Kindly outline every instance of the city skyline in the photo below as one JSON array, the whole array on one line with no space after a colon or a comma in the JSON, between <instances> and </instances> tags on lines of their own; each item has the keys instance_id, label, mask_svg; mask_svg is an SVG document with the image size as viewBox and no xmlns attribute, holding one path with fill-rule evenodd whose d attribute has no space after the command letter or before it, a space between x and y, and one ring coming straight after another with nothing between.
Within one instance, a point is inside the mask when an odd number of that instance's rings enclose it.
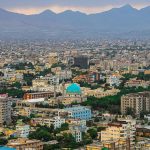
<instances>
[{"instance_id":1,"label":"city skyline","mask_svg":"<svg viewBox=\"0 0 150 150\"><path fill-rule=\"evenodd\" d=\"M78 11L88 14L103 12L111 9L121 7L128 4L137 9L140 9L144 7L150 6L150 1L148 0L125 0L127 1L121 0L79 0L55 0L57 1L49 0L44 0L46 1L40 0L36 0L36 2L33 0L22 0L21 2L18 0L8 1L10 0L1 0L0 4L0 8L8 10L13 12L25 14L29 15L30 14L37 14L47 9L52 11L56 13L59 13L67 10Z\"/></svg>"}]
</instances>

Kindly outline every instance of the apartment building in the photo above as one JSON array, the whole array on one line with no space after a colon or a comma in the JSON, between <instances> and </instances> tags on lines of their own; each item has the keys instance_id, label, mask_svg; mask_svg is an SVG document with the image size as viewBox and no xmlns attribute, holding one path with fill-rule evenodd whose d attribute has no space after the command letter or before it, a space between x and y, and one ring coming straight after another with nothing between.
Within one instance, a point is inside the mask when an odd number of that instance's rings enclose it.
<instances>
[{"instance_id":1,"label":"apartment building","mask_svg":"<svg viewBox=\"0 0 150 150\"><path fill-rule=\"evenodd\" d=\"M129 139L130 141L130 145L132 146L134 145L133 141L135 140L135 133L136 127L135 129L136 122L135 120L125 119L127 120L122 120L118 121L108 124L108 127L103 131L101 131L101 138L100 136L101 141L117 140L127 141L125 140Z\"/></svg>"},{"instance_id":2,"label":"apartment building","mask_svg":"<svg viewBox=\"0 0 150 150\"><path fill-rule=\"evenodd\" d=\"M106 81L110 86L119 86L121 82L120 80L120 76L112 75L108 77Z\"/></svg>"},{"instance_id":3,"label":"apartment building","mask_svg":"<svg viewBox=\"0 0 150 150\"><path fill-rule=\"evenodd\" d=\"M8 94L0 94L0 126L4 126L2 125L11 123L11 102L9 96L8 98Z\"/></svg>"},{"instance_id":4,"label":"apartment building","mask_svg":"<svg viewBox=\"0 0 150 150\"><path fill-rule=\"evenodd\" d=\"M127 108L131 108L137 116L138 114L139 116L142 111L150 111L150 93L148 90L147 92L131 93L132 94L123 95L121 98L121 112L122 114L126 114L127 110L129 109Z\"/></svg>"},{"instance_id":5,"label":"apartment building","mask_svg":"<svg viewBox=\"0 0 150 150\"><path fill-rule=\"evenodd\" d=\"M141 80L132 79L130 80L125 83L125 87L141 87L148 88L146 87L150 86L150 81L147 81Z\"/></svg>"},{"instance_id":6,"label":"apartment building","mask_svg":"<svg viewBox=\"0 0 150 150\"><path fill-rule=\"evenodd\" d=\"M91 109L81 106L79 106L75 107L65 108L65 111L69 112L68 113L68 117L72 118L76 118L80 119L87 120L91 119L92 115L91 113Z\"/></svg>"},{"instance_id":7,"label":"apartment building","mask_svg":"<svg viewBox=\"0 0 150 150\"><path fill-rule=\"evenodd\" d=\"M20 138L18 139L14 139L9 141L7 145L8 147L15 148L17 150L43 150L43 143L41 141L37 140L31 140L24 138Z\"/></svg>"},{"instance_id":8,"label":"apartment building","mask_svg":"<svg viewBox=\"0 0 150 150\"><path fill-rule=\"evenodd\" d=\"M26 138L28 137L30 130L30 126L29 125L21 124L16 126L16 130L18 134L19 137Z\"/></svg>"},{"instance_id":9,"label":"apartment building","mask_svg":"<svg viewBox=\"0 0 150 150\"><path fill-rule=\"evenodd\" d=\"M39 125L37 124L44 125L45 125L49 127L52 125L54 125L55 130L56 128L60 128L63 123L65 123L65 119L60 117L61 116L55 116L57 117L50 118L46 117L48 118L33 118L31 122L32 122L33 125Z\"/></svg>"}]
</instances>

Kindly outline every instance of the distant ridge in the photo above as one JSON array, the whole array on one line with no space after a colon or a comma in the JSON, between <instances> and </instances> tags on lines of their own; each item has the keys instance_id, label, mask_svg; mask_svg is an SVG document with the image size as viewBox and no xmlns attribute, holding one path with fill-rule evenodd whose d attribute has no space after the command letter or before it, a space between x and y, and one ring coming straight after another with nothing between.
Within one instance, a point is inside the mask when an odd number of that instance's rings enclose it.
<instances>
[{"instance_id":1,"label":"distant ridge","mask_svg":"<svg viewBox=\"0 0 150 150\"><path fill-rule=\"evenodd\" d=\"M65 37L69 38L76 37L74 38L95 37L109 35L125 36L127 32L129 36L135 34L135 36L143 36L145 35L149 37L150 33L150 16L149 18L150 10L150 6L138 10L129 5L126 5L119 8L114 8L110 10L105 12L87 15L78 11L74 11L68 10L61 13L57 14L50 10L46 10L38 14L28 15L20 14L7 11L3 9L0 9L0 38L65 38Z\"/></svg>"}]
</instances>

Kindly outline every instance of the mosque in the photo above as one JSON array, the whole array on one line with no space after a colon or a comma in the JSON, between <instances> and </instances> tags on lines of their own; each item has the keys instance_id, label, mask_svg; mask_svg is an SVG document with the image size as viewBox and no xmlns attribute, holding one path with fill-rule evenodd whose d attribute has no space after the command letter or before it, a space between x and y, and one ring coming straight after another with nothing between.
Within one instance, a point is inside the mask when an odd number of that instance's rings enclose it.
<instances>
[{"instance_id":1,"label":"mosque","mask_svg":"<svg viewBox=\"0 0 150 150\"><path fill-rule=\"evenodd\" d=\"M64 86L62 92L63 93L62 96L57 97L56 99L52 101L53 103L53 105L60 104L66 105L70 105L70 104L74 103L74 104L83 102L87 100L87 97L83 96L83 94L80 86L78 85L80 84L74 83L71 84L65 88Z\"/></svg>"}]
</instances>

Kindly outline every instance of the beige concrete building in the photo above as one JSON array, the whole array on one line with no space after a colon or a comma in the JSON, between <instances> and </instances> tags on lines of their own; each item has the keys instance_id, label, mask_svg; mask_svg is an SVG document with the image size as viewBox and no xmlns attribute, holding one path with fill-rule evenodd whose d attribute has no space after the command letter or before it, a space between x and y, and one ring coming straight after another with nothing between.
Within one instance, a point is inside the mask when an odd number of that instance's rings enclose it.
<instances>
[{"instance_id":1,"label":"beige concrete building","mask_svg":"<svg viewBox=\"0 0 150 150\"><path fill-rule=\"evenodd\" d=\"M7 124L11 123L11 102L7 94L0 94L0 126L4 126L2 125Z\"/></svg>"},{"instance_id":2,"label":"beige concrete building","mask_svg":"<svg viewBox=\"0 0 150 150\"><path fill-rule=\"evenodd\" d=\"M51 118L53 117L49 118L48 117L46 118L41 117L43 118L39 117L41 118L33 118L31 121L32 124L35 125L39 125L37 124L44 126L45 125L49 127L52 125L54 125L55 130L56 128L60 128L63 123L65 123L65 119L58 116L55 117Z\"/></svg>"},{"instance_id":3,"label":"beige concrete building","mask_svg":"<svg viewBox=\"0 0 150 150\"><path fill-rule=\"evenodd\" d=\"M131 148L134 144L133 140L134 141L135 139L135 133L136 127L135 129L136 122L137 121L133 120L128 119L130 120L124 119L126 120L117 121L113 123L108 124L108 127L103 131L101 131L101 136L100 138L102 142L105 141L113 140L117 140L126 141L128 139L130 140L130 144Z\"/></svg>"},{"instance_id":4,"label":"beige concrete building","mask_svg":"<svg viewBox=\"0 0 150 150\"><path fill-rule=\"evenodd\" d=\"M8 144L6 145L9 147L16 148L16 150L25 150L27 149L30 150L28 149L33 150L43 150L43 143L41 141L37 140L31 140L24 138L19 138L21 139L16 139L10 140Z\"/></svg>"},{"instance_id":5,"label":"beige concrete building","mask_svg":"<svg viewBox=\"0 0 150 150\"><path fill-rule=\"evenodd\" d=\"M58 63L58 56L57 52L52 52L50 53L49 53L46 65L46 67L50 68L52 65Z\"/></svg>"},{"instance_id":6,"label":"beige concrete building","mask_svg":"<svg viewBox=\"0 0 150 150\"><path fill-rule=\"evenodd\" d=\"M138 115L143 111L150 111L150 92L141 92L139 93L133 93L125 95L121 97L121 112L122 114L126 114L128 108L134 109L132 110L134 111L136 115Z\"/></svg>"},{"instance_id":7,"label":"beige concrete building","mask_svg":"<svg viewBox=\"0 0 150 150\"><path fill-rule=\"evenodd\" d=\"M98 98L102 98L103 97L115 95L119 92L121 91L118 89L113 88L109 90L106 90L106 91L102 88L98 88L93 90L89 88L82 87L83 92L85 96L93 96Z\"/></svg>"},{"instance_id":8,"label":"beige concrete building","mask_svg":"<svg viewBox=\"0 0 150 150\"><path fill-rule=\"evenodd\" d=\"M108 140L110 141L106 141L94 143L86 146L86 150L129 150L130 148L130 144L129 140Z\"/></svg>"},{"instance_id":9,"label":"beige concrete building","mask_svg":"<svg viewBox=\"0 0 150 150\"><path fill-rule=\"evenodd\" d=\"M141 87L148 88L146 87L150 86L150 81L139 80L135 79L132 79L130 80L125 83L125 87Z\"/></svg>"}]
</instances>

